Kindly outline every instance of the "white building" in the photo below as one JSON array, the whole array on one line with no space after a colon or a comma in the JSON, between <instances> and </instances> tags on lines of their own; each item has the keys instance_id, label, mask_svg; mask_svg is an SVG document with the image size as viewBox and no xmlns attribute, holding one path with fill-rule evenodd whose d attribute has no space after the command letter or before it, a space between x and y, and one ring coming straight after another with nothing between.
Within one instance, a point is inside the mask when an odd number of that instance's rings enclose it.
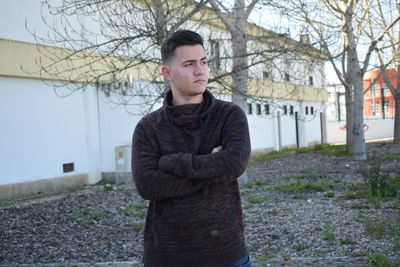
<instances>
[{"instance_id":1,"label":"white building","mask_svg":"<svg viewBox=\"0 0 400 267\"><path fill-rule=\"evenodd\" d=\"M46 34L47 29L41 22L39 0L14 0L2 5L0 12L0 133L0 199L56 191L69 187L98 183L103 179L114 178L118 180L119 174L128 174L130 167L130 155L129 148L133 131L137 122L141 117L139 107L120 105L111 103L112 98L94 85L65 97L58 96L68 92L65 87L54 89L54 81L51 76L35 73L36 62L41 59L32 36L25 28L25 20L35 27L36 32ZM248 101L248 116L252 146L255 153L281 149L285 147L306 146L326 141L324 106L326 98L323 81L323 63L317 63L319 67L313 68L300 64L301 60L277 57L274 66L285 64L286 68L284 72L277 72L273 66L256 65L251 68L250 90L261 97ZM210 40L224 40L228 35L220 29L210 27L200 30L206 41L206 47L212 51ZM147 82L135 80L132 86L141 86ZM221 42L220 49L222 55L227 50ZM230 100L229 94L219 97ZM296 75L306 69L307 73L303 75ZM288 94L295 89L298 94Z\"/></svg>"}]
</instances>

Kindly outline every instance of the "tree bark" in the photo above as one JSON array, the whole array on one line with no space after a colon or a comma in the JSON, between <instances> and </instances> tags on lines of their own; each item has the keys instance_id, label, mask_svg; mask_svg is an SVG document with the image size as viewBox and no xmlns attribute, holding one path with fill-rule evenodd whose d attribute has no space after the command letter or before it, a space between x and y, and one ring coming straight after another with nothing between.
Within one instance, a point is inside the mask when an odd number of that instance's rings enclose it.
<instances>
[{"instance_id":1,"label":"tree bark","mask_svg":"<svg viewBox=\"0 0 400 267\"><path fill-rule=\"evenodd\" d=\"M248 75L247 60L247 42L245 34L247 20L245 7L244 0L235 0L234 11L234 26L235 30L231 32L232 40L232 51L233 55L232 66L232 90L233 88L232 102L238 105L245 111L246 109L246 100Z\"/></svg>"},{"instance_id":2,"label":"tree bark","mask_svg":"<svg viewBox=\"0 0 400 267\"><path fill-rule=\"evenodd\" d=\"M351 1L346 8L344 30L346 36L347 70L347 79L350 83L348 88L353 94L353 105L352 114L353 124L351 129L348 124L347 130L352 132L353 141L350 147L355 159L358 160L366 160L366 155L364 129L363 104L363 75L357 53L357 46L352 25L353 19L353 4Z\"/></svg>"},{"instance_id":3,"label":"tree bark","mask_svg":"<svg viewBox=\"0 0 400 267\"><path fill-rule=\"evenodd\" d=\"M353 93L352 89L347 86L345 88L345 96L346 116L346 150L348 151L352 151L353 149L353 142L354 144L352 130L350 129L353 129Z\"/></svg>"},{"instance_id":4,"label":"tree bark","mask_svg":"<svg viewBox=\"0 0 400 267\"><path fill-rule=\"evenodd\" d=\"M400 144L400 101L398 98L394 98L395 104L395 109L394 126L394 132L393 134L394 138L393 143L396 144Z\"/></svg>"}]
</instances>

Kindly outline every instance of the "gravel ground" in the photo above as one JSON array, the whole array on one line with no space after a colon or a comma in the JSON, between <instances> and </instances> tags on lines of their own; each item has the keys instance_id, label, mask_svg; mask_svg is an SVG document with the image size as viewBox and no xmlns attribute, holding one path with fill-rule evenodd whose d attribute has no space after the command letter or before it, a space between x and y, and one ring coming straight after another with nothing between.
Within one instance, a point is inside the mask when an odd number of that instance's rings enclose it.
<instances>
[{"instance_id":1,"label":"gravel ground","mask_svg":"<svg viewBox=\"0 0 400 267\"><path fill-rule=\"evenodd\" d=\"M256 266L366 266L366 256L376 252L393 257L392 266L400 265L400 251L389 235L379 239L375 239L366 234L365 227L367 221L388 220L399 216L400 197L396 196L373 205L364 198L349 199L349 185L365 182L359 172L362 163L353 160L348 156L335 156L314 152L293 154L285 157L249 163L247 171L250 183L242 187L242 198L248 248ZM140 262L142 251L142 237L147 202L141 199L133 187L128 185L114 186L112 190L105 190L102 185L88 187L77 191L16 201L0 201L0 265L12 266L17 264L117 262ZM392 177L400 177L400 146L386 143L367 144L368 156L373 155L384 159L380 169L386 172ZM331 187L323 191L296 192L278 191L275 186L299 182L318 182L323 182Z\"/></svg>"}]
</instances>

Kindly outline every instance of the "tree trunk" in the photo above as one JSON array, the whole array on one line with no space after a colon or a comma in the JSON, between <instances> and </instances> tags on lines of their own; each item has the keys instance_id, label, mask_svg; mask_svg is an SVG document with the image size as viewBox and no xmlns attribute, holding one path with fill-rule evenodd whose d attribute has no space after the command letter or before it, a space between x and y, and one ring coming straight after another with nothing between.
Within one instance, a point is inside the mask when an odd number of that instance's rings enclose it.
<instances>
[{"instance_id":1,"label":"tree trunk","mask_svg":"<svg viewBox=\"0 0 400 267\"><path fill-rule=\"evenodd\" d=\"M353 126L353 92L351 87L346 86L345 92L345 96L346 116L346 150L348 151L352 151L353 149L353 142L354 144L352 132Z\"/></svg>"},{"instance_id":2,"label":"tree trunk","mask_svg":"<svg viewBox=\"0 0 400 267\"><path fill-rule=\"evenodd\" d=\"M363 75L358 57L356 41L354 35L354 30L352 26L353 16L353 3L350 2L345 13L345 22L344 29L346 36L347 70L347 77L349 88L353 95L353 113L352 111L353 126L351 129L348 124L347 130L352 132L352 141L351 150L356 160L366 160L366 154L364 132L363 102Z\"/></svg>"},{"instance_id":3,"label":"tree trunk","mask_svg":"<svg viewBox=\"0 0 400 267\"><path fill-rule=\"evenodd\" d=\"M359 73L355 78L354 85L354 108L353 112L354 116L353 115L354 120L353 129L353 149L352 151L356 160L364 160L367 158L366 155L365 143L364 128L363 104L363 93L361 69Z\"/></svg>"},{"instance_id":4,"label":"tree trunk","mask_svg":"<svg viewBox=\"0 0 400 267\"><path fill-rule=\"evenodd\" d=\"M246 105L247 83L248 79L247 58L246 56L247 52L247 42L245 34L246 26L247 19L245 13L246 13L244 0L235 0L234 11L234 25L235 31L231 32L232 40L232 53L233 58L232 63L232 90L233 88L232 102L238 105L245 111L246 109Z\"/></svg>"},{"instance_id":5,"label":"tree trunk","mask_svg":"<svg viewBox=\"0 0 400 267\"><path fill-rule=\"evenodd\" d=\"M394 122L393 143L396 144L400 144L400 74L399 69L400 71L400 65L397 65L396 72L396 76L397 84L392 87L394 88L390 87L393 98L395 102L395 109Z\"/></svg>"},{"instance_id":6,"label":"tree trunk","mask_svg":"<svg viewBox=\"0 0 400 267\"><path fill-rule=\"evenodd\" d=\"M400 100L398 97L394 97L395 103L395 109L394 126L394 131L393 136L394 138L393 143L396 144L400 144Z\"/></svg>"}]
</instances>

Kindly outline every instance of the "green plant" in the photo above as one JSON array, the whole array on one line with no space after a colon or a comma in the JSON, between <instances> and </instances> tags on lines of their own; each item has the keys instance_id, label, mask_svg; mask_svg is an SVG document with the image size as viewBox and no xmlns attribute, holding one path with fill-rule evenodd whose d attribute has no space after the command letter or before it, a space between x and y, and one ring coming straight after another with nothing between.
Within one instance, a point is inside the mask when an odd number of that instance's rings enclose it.
<instances>
[{"instance_id":1,"label":"green plant","mask_svg":"<svg viewBox=\"0 0 400 267\"><path fill-rule=\"evenodd\" d=\"M304 197L299 194L295 194L291 197L294 199L303 199Z\"/></svg>"},{"instance_id":2,"label":"green plant","mask_svg":"<svg viewBox=\"0 0 400 267\"><path fill-rule=\"evenodd\" d=\"M334 234L333 227L329 224L327 224L324 229L324 235L323 240L327 241L328 244L332 245L335 240L336 239Z\"/></svg>"},{"instance_id":3,"label":"green plant","mask_svg":"<svg viewBox=\"0 0 400 267\"><path fill-rule=\"evenodd\" d=\"M319 151L333 148L334 146L335 148L335 145L327 144L317 144L315 145L314 146L314 151Z\"/></svg>"},{"instance_id":4,"label":"green plant","mask_svg":"<svg viewBox=\"0 0 400 267\"><path fill-rule=\"evenodd\" d=\"M107 183L103 185L105 191L111 191L113 189L113 185L109 183Z\"/></svg>"},{"instance_id":5,"label":"green plant","mask_svg":"<svg viewBox=\"0 0 400 267\"><path fill-rule=\"evenodd\" d=\"M329 145L331 146L326 146L322 148L324 149L318 149L319 153L330 156L351 156L352 154L351 152L347 151L345 146L343 145Z\"/></svg>"},{"instance_id":6,"label":"green plant","mask_svg":"<svg viewBox=\"0 0 400 267\"><path fill-rule=\"evenodd\" d=\"M268 182L260 180L256 180L255 183L255 185L260 186L260 185L264 185Z\"/></svg>"},{"instance_id":7,"label":"green plant","mask_svg":"<svg viewBox=\"0 0 400 267\"><path fill-rule=\"evenodd\" d=\"M91 215L87 214L87 212L81 209L77 209L73 214L73 217L77 220L81 222L85 225L88 225L93 223L93 221L98 220L104 219L110 216L110 214L109 212L104 210L102 211L96 212L95 214Z\"/></svg>"},{"instance_id":8,"label":"green plant","mask_svg":"<svg viewBox=\"0 0 400 267\"><path fill-rule=\"evenodd\" d=\"M384 254L380 253L374 253L368 256L368 262L378 267L383 267L388 266L388 262L387 258Z\"/></svg>"},{"instance_id":9,"label":"green plant","mask_svg":"<svg viewBox=\"0 0 400 267\"><path fill-rule=\"evenodd\" d=\"M349 192L348 192L343 196L340 198L347 200L352 200L356 199L367 198L369 194L368 195L368 191L362 190L363 191Z\"/></svg>"},{"instance_id":10,"label":"green plant","mask_svg":"<svg viewBox=\"0 0 400 267\"><path fill-rule=\"evenodd\" d=\"M259 255L259 260L262 261L267 261L272 258L273 258L273 255L270 254L266 252L264 253L260 256Z\"/></svg>"},{"instance_id":11,"label":"green plant","mask_svg":"<svg viewBox=\"0 0 400 267\"><path fill-rule=\"evenodd\" d=\"M297 153L306 153L313 152L314 150L314 148L312 147L301 147L303 148L298 148L294 151Z\"/></svg>"},{"instance_id":12,"label":"green plant","mask_svg":"<svg viewBox=\"0 0 400 267\"><path fill-rule=\"evenodd\" d=\"M267 214L272 215L277 215L279 212L276 210L275 209L267 211Z\"/></svg>"},{"instance_id":13,"label":"green plant","mask_svg":"<svg viewBox=\"0 0 400 267\"><path fill-rule=\"evenodd\" d=\"M135 223L132 225L132 229L135 231L140 231L144 229L144 223Z\"/></svg>"},{"instance_id":14,"label":"green plant","mask_svg":"<svg viewBox=\"0 0 400 267\"><path fill-rule=\"evenodd\" d=\"M144 218L146 215L146 211L139 211L135 213L135 215L141 218Z\"/></svg>"},{"instance_id":15,"label":"green plant","mask_svg":"<svg viewBox=\"0 0 400 267\"><path fill-rule=\"evenodd\" d=\"M324 192L324 197L331 198L335 196L335 193L333 192L326 192L325 194Z\"/></svg>"},{"instance_id":16,"label":"green plant","mask_svg":"<svg viewBox=\"0 0 400 267\"><path fill-rule=\"evenodd\" d=\"M283 157L294 154L295 153L293 149L288 149L286 148L279 151L275 151L275 150L269 153L261 155L258 155L252 158L251 160L252 162L256 162L261 161L274 159Z\"/></svg>"},{"instance_id":17,"label":"green plant","mask_svg":"<svg viewBox=\"0 0 400 267\"><path fill-rule=\"evenodd\" d=\"M329 252L330 251L322 250L315 250L314 253L319 256L328 254Z\"/></svg>"},{"instance_id":18,"label":"green plant","mask_svg":"<svg viewBox=\"0 0 400 267\"><path fill-rule=\"evenodd\" d=\"M348 239L343 239L345 240L341 240L339 241L341 245L356 245L357 243L358 242Z\"/></svg>"},{"instance_id":19,"label":"green plant","mask_svg":"<svg viewBox=\"0 0 400 267\"><path fill-rule=\"evenodd\" d=\"M129 206L121 210L120 209L120 213L127 215L129 215L133 214L138 215L139 212L143 213L144 212L143 210L147 208L146 204L144 203L139 203L137 204L129 205Z\"/></svg>"},{"instance_id":20,"label":"green plant","mask_svg":"<svg viewBox=\"0 0 400 267\"><path fill-rule=\"evenodd\" d=\"M102 211L97 212L92 216L90 217L94 220L99 220L104 219L110 216L109 212L108 212L104 210Z\"/></svg>"},{"instance_id":21,"label":"green plant","mask_svg":"<svg viewBox=\"0 0 400 267\"><path fill-rule=\"evenodd\" d=\"M379 239L383 237L385 233L385 227L381 222L369 219L367 219L364 225L364 227L365 233L376 239Z\"/></svg>"},{"instance_id":22,"label":"green plant","mask_svg":"<svg viewBox=\"0 0 400 267\"><path fill-rule=\"evenodd\" d=\"M254 182L249 182L243 185L242 186L243 189L253 189L253 188L255 184Z\"/></svg>"},{"instance_id":23,"label":"green plant","mask_svg":"<svg viewBox=\"0 0 400 267\"><path fill-rule=\"evenodd\" d=\"M147 207L148 206L144 203L137 203L139 204L134 204L133 207L137 209L146 209Z\"/></svg>"},{"instance_id":24,"label":"green plant","mask_svg":"<svg viewBox=\"0 0 400 267\"><path fill-rule=\"evenodd\" d=\"M269 200L268 198L264 197L265 198L257 196L253 194L249 194L249 199L250 203L256 204L264 202Z\"/></svg>"},{"instance_id":25,"label":"green plant","mask_svg":"<svg viewBox=\"0 0 400 267\"><path fill-rule=\"evenodd\" d=\"M334 182L322 181L317 181L315 182L299 182L287 184L282 184L275 186L275 190L279 191L294 192L304 192L315 191L322 192L328 189L329 188L334 188L337 186Z\"/></svg>"},{"instance_id":26,"label":"green plant","mask_svg":"<svg viewBox=\"0 0 400 267\"><path fill-rule=\"evenodd\" d=\"M324 174L300 174L298 175L293 175L286 177L289 178L299 180L306 180L304 179L311 180L324 178L327 176Z\"/></svg>"},{"instance_id":27,"label":"green plant","mask_svg":"<svg viewBox=\"0 0 400 267\"><path fill-rule=\"evenodd\" d=\"M382 172L381 169L381 161L375 158L371 158L369 162L370 162L370 166L365 166L360 168L359 172L361 173L368 188L371 196L378 197L391 197L396 195L396 189L394 185L390 182L388 173Z\"/></svg>"},{"instance_id":28,"label":"green plant","mask_svg":"<svg viewBox=\"0 0 400 267\"><path fill-rule=\"evenodd\" d=\"M308 248L310 246L308 246L304 244L296 244L298 245L294 245L293 248L294 249L298 252L299 252Z\"/></svg>"},{"instance_id":29,"label":"green plant","mask_svg":"<svg viewBox=\"0 0 400 267\"><path fill-rule=\"evenodd\" d=\"M359 203L354 203L356 204L352 204L351 207L353 209L369 209L369 206L365 204Z\"/></svg>"}]
</instances>

